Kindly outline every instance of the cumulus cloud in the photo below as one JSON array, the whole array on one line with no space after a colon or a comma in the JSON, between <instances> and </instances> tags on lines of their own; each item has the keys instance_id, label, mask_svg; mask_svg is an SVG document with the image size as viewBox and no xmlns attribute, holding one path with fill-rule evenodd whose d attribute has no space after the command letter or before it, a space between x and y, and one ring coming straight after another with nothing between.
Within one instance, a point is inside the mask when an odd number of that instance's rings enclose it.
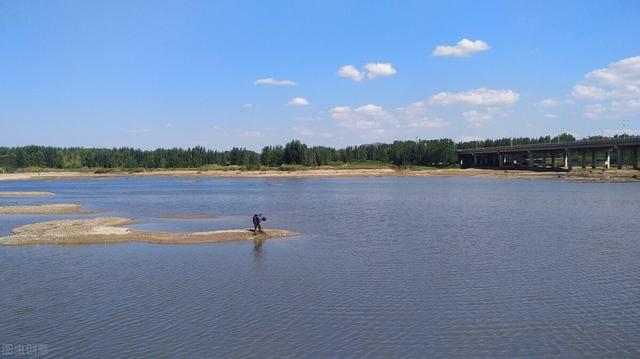
<instances>
[{"instance_id":1,"label":"cumulus cloud","mask_svg":"<svg viewBox=\"0 0 640 359\"><path fill-rule=\"evenodd\" d=\"M293 81L289 80L277 80L270 77L268 78L264 78L254 81L254 85L265 85L284 86L294 86L297 84Z\"/></svg>"},{"instance_id":2,"label":"cumulus cloud","mask_svg":"<svg viewBox=\"0 0 640 359\"><path fill-rule=\"evenodd\" d=\"M432 96L429 100L429 105L446 106L461 104L474 105L488 106L509 105L519 101L519 94L512 90L495 90L482 87L480 88L464 92L441 92Z\"/></svg>"},{"instance_id":3,"label":"cumulus cloud","mask_svg":"<svg viewBox=\"0 0 640 359\"><path fill-rule=\"evenodd\" d=\"M539 104L544 107L549 107L556 106L560 104L560 101L553 99L545 99L541 101L540 102Z\"/></svg>"},{"instance_id":4,"label":"cumulus cloud","mask_svg":"<svg viewBox=\"0 0 640 359\"><path fill-rule=\"evenodd\" d=\"M246 109L250 109L253 108L253 104L251 103L246 103L241 106Z\"/></svg>"},{"instance_id":5,"label":"cumulus cloud","mask_svg":"<svg viewBox=\"0 0 640 359\"><path fill-rule=\"evenodd\" d=\"M606 107L601 104L592 104L594 105L589 105L585 107L585 116L589 117L590 118L596 118L607 111Z\"/></svg>"},{"instance_id":6,"label":"cumulus cloud","mask_svg":"<svg viewBox=\"0 0 640 359\"><path fill-rule=\"evenodd\" d=\"M346 65L339 68L338 73L339 76L351 79L355 81L360 81L364 79L364 73L358 70L355 66L351 65Z\"/></svg>"},{"instance_id":7,"label":"cumulus cloud","mask_svg":"<svg viewBox=\"0 0 640 359\"><path fill-rule=\"evenodd\" d=\"M475 110L464 111L462 114L465 121L472 127L478 128L483 126L500 114L500 109L496 107L487 107L484 111L480 110Z\"/></svg>"},{"instance_id":8,"label":"cumulus cloud","mask_svg":"<svg viewBox=\"0 0 640 359\"><path fill-rule=\"evenodd\" d=\"M371 79L382 76L391 76L395 75L397 71L393 67L391 63L368 63L363 67L368 71L367 76L370 80Z\"/></svg>"},{"instance_id":9,"label":"cumulus cloud","mask_svg":"<svg viewBox=\"0 0 640 359\"><path fill-rule=\"evenodd\" d=\"M587 102L585 109L585 116L592 118L599 117L606 115L620 115L631 114L640 112L640 67L640 56L636 56L623 59L609 64L606 68L596 69L586 74L583 81L574 86L572 93L574 99ZM599 103L588 103L595 101Z\"/></svg>"},{"instance_id":10,"label":"cumulus cloud","mask_svg":"<svg viewBox=\"0 0 640 359\"><path fill-rule=\"evenodd\" d=\"M450 122L446 121L441 118L433 118L427 114L428 110L428 107L426 103L422 101L418 101L405 106L396 108L396 112L398 119L398 123L397 127L402 128L409 128L440 129L450 126Z\"/></svg>"},{"instance_id":11,"label":"cumulus cloud","mask_svg":"<svg viewBox=\"0 0 640 359\"><path fill-rule=\"evenodd\" d=\"M348 106L337 106L331 109L330 113L332 118L338 122L339 126L347 128L360 129L376 129L382 127L382 122L390 119L389 113L380 106L372 104L367 104L353 109Z\"/></svg>"},{"instance_id":12,"label":"cumulus cloud","mask_svg":"<svg viewBox=\"0 0 640 359\"><path fill-rule=\"evenodd\" d=\"M489 45L485 42L481 40L476 40L474 41L464 38L452 46L446 45L440 45L435 48L433 52L433 56L447 56L464 57L469 56L474 53L486 51L490 49Z\"/></svg>"},{"instance_id":13,"label":"cumulus cloud","mask_svg":"<svg viewBox=\"0 0 640 359\"><path fill-rule=\"evenodd\" d=\"M391 63L366 63L362 71L357 69L354 65L347 65L343 66L338 69L338 75L342 77L349 78L355 81L361 81L365 78L365 74L368 79L373 79L377 77L383 77L392 76L397 73L396 69L393 67Z\"/></svg>"},{"instance_id":14,"label":"cumulus cloud","mask_svg":"<svg viewBox=\"0 0 640 359\"><path fill-rule=\"evenodd\" d=\"M294 106L298 106L302 107L303 106L307 106L310 104L309 101L304 98L300 97L295 97L288 102L289 105Z\"/></svg>"},{"instance_id":15,"label":"cumulus cloud","mask_svg":"<svg viewBox=\"0 0 640 359\"><path fill-rule=\"evenodd\" d=\"M625 90L629 90L634 94L638 94L638 85L640 85L640 56L635 56L612 63L607 68L594 70L585 75L585 79L604 84L619 87L630 86Z\"/></svg>"},{"instance_id":16,"label":"cumulus cloud","mask_svg":"<svg viewBox=\"0 0 640 359\"><path fill-rule=\"evenodd\" d=\"M600 100L610 98L636 98L640 99L640 56L635 56L612 63L606 68L593 70L585 75L583 83L575 85L573 91L573 96L579 99L596 99Z\"/></svg>"},{"instance_id":17,"label":"cumulus cloud","mask_svg":"<svg viewBox=\"0 0 640 359\"><path fill-rule=\"evenodd\" d=\"M597 99L599 100L608 98L613 96L615 93L606 91L602 88L594 86L584 85L575 85L573 89L572 95L577 98L588 99Z\"/></svg>"}]
</instances>

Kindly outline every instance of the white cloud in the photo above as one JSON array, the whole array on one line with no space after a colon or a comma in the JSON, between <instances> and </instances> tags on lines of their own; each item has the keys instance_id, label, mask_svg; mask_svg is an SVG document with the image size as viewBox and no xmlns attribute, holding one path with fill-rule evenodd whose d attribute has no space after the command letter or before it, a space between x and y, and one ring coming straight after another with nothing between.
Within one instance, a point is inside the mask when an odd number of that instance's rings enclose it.
<instances>
[{"instance_id":1,"label":"white cloud","mask_svg":"<svg viewBox=\"0 0 640 359\"><path fill-rule=\"evenodd\" d=\"M360 71L355 66L351 65L345 65L338 69L338 75L342 77L349 78L355 81L360 81L365 78L365 74L368 79L373 79L377 77L381 77L392 76L397 73L396 69L393 67L391 63L368 63L364 65L364 70Z\"/></svg>"},{"instance_id":2,"label":"white cloud","mask_svg":"<svg viewBox=\"0 0 640 359\"><path fill-rule=\"evenodd\" d=\"M304 98L300 97L295 97L288 102L288 105L295 106L307 106L310 104L309 101Z\"/></svg>"},{"instance_id":3,"label":"white cloud","mask_svg":"<svg viewBox=\"0 0 640 359\"><path fill-rule=\"evenodd\" d=\"M462 114L465 121L472 127L482 127L498 115L500 114L500 109L495 107L489 107L484 111L475 110L464 111Z\"/></svg>"},{"instance_id":4,"label":"white cloud","mask_svg":"<svg viewBox=\"0 0 640 359\"><path fill-rule=\"evenodd\" d=\"M608 68L594 70L585 75L586 80L608 85L619 87L629 86L633 88L626 88L637 94L640 83L640 56L634 56L609 64Z\"/></svg>"},{"instance_id":5,"label":"white cloud","mask_svg":"<svg viewBox=\"0 0 640 359\"><path fill-rule=\"evenodd\" d=\"M368 63L363 67L368 71L367 76L369 79L373 79L377 77L384 76L391 76L395 75L397 71L393 67L391 63Z\"/></svg>"},{"instance_id":6,"label":"white cloud","mask_svg":"<svg viewBox=\"0 0 640 359\"><path fill-rule=\"evenodd\" d=\"M368 104L359 107L355 109L355 112L361 114L372 116L381 117L387 116L388 115L386 111L380 106L379 106L372 104Z\"/></svg>"},{"instance_id":7,"label":"white cloud","mask_svg":"<svg viewBox=\"0 0 640 359\"><path fill-rule=\"evenodd\" d=\"M546 118L552 119L557 118L557 115L549 113L548 113L543 116Z\"/></svg>"},{"instance_id":8,"label":"white cloud","mask_svg":"<svg viewBox=\"0 0 640 359\"><path fill-rule=\"evenodd\" d=\"M382 122L390 120L390 116L382 107L372 104L367 104L353 109L348 106L337 106L331 109L330 113L332 118L338 122L339 126L347 128L362 129L376 129L382 127Z\"/></svg>"},{"instance_id":9,"label":"white cloud","mask_svg":"<svg viewBox=\"0 0 640 359\"><path fill-rule=\"evenodd\" d=\"M433 56L446 56L465 57L478 52L486 51L490 49L489 45L485 42L481 40L476 40L474 41L464 38L453 46L443 45L436 46L433 52Z\"/></svg>"},{"instance_id":10,"label":"white cloud","mask_svg":"<svg viewBox=\"0 0 640 359\"><path fill-rule=\"evenodd\" d=\"M495 90L482 87L474 90L463 92L441 92L432 96L429 100L429 104L434 105L449 106L451 105L462 104L487 106L508 105L517 102L519 98L519 94L512 90Z\"/></svg>"},{"instance_id":11,"label":"white cloud","mask_svg":"<svg viewBox=\"0 0 640 359\"><path fill-rule=\"evenodd\" d=\"M544 107L549 107L556 106L560 104L560 101L554 99L549 99L551 98L547 99L541 100L539 104Z\"/></svg>"},{"instance_id":12,"label":"white cloud","mask_svg":"<svg viewBox=\"0 0 640 359\"><path fill-rule=\"evenodd\" d=\"M640 98L640 56L635 56L612 63L606 68L593 70L585 75L585 83L575 85L573 93L574 97L590 99L623 98Z\"/></svg>"},{"instance_id":13,"label":"white cloud","mask_svg":"<svg viewBox=\"0 0 640 359\"><path fill-rule=\"evenodd\" d=\"M338 75L342 77L349 78L355 81L361 81L364 77L364 73L360 71L355 67L352 65L346 65L341 67L338 71Z\"/></svg>"},{"instance_id":14,"label":"white cloud","mask_svg":"<svg viewBox=\"0 0 640 359\"><path fill-rule=\"evenodd\" d=\"M599 99L599 100L608 98L614 95L612 92L607 92L602 88L594 86L580 85L575 85L573 90L572 95L577 98L590 99Z\"/></svg>"},{"instance_id":15,"label":"white cloud","mask_svg":"<svg viewBox=\"0 0 640 359\"><path fill-rule=\"evenodd\" d=\"M589 117L590 118L596 118L607 111L606 107L601 104L592 104L594 105L589 105L585 107L585 116Z\"/></svg>"},{"instance_id":16,"label":"white cloud","mask_svg":"<svg viewBox=\"0 0 640 359\"><path fill-rule=\"evenodd\" d=\"M246 109L250 109L253 108L254 105L251 103L246 103L241 106Z\"/></svg>"},{"instance_id":17,"label":"white cloud","mask_svg":"<svg viewBox=\"0 0 640 359\"><path fill-rule=\"evenodd\" d=\"M450 122L446 121L441 118L436 118L434 119L427 114L428 110L427 103L420 101L414 102L406 106L396 108L396 113L399 118L397 128L417 128L440 129L450 126Z\"/></svg>"},{"instance_id":18,"label":"white cloud","mask_svg":"<svg viewBox=\"0 0 640 359\"><path fill-rule=\"evenodd\" d=\"M167 123L163 126L166 128L172 128L176 127L174 125L170 123Z\"/></svg>"},{"instance_id":19,"label":"white cloud","mask_svg":"<svg viewBox=\"0 0 640 359\"><path fill-rule=\"evenodd\" d=\"M135 129L131 129L127 130L127 133L136 134L144 134L152 132L152 130L147 128L137 128Z\"/></svg>"},{"instance_id":20,"label":"white cloud","mask_svg":"<svg viewBox=\"0 0 640 359\"><path fill-rule=\"evenodd\" d=\"M640 113L640 56L636 56L623 59L610 64L605 68L597 69L585 74L583 82L575 85L572 92L573 99L581 100L586 102L585 111L585 116L592 118L608 116L617 116L630 115Z\"/></svg>"},{"instance_id":21,"label":"white cloud","mask_svg":"<svg viewBox=\"0 0 640 359\"><path fill-rule=\"evenodd\" d=\"M396 111L407 116L417 116L421 115L425 113L427 108L427 104L425 102L419 101L418 102L414 102L406 106L396 108Z\"/></svg>"},{"instance_id":22,"label":"white cloud","mask_svg":"<svg viewBox=\"0 0 640 359\"><path fill-rule=\"evenodd\" d=\"M255 81L254 80L254 85L265 85L284 86L294 86L297 84L293 81L289 80L277 80L270 77L268 78L259 79Z\"/></svg>"}]
</instances>

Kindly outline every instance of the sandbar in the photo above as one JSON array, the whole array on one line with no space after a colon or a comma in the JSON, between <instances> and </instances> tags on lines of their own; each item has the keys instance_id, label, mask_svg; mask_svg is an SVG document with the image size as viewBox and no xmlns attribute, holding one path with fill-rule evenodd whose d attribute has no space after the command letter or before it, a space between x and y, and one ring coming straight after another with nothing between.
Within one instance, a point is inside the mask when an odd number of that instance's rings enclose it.
<instances>
[{"instance_id":1,"label":"sandbar","mask_svg":"<svg viewBox=\"0 0 640 359\"><path fill-rule=\"evenodd\" d=\"M15 214L28 214L35 215L58 214L86 214L97 213L94 211L83 210L79 204L44 204L42 205L22 205L0 206L0 215Z\"/></svg>"},{"instance_id":2,"label":"sandbar","mask_svg":"<svg viewBox=\"0 0 640 359\"><path fill-rule=\"evenodd\" d=\"M363 169L343 169L339 167L320 168L293 171L267 170L253 170L249 171L231 170L209 170L191 169L169 170L151 170L140 172L89 173L83 172L58 172L10 173L0 174L0 181L15 180L52 180L86 178L91 179L102 179L120 177L184 177L207 178L266 178L270 179L283 178L323 178L356 177L422 177L445 176L466 176L499 179L556 179L583 182L640 182L640 171L631 169L589 169L575 168L571 171L562 170L554 171L533 171L521 169L514 169L444 168L432 168L420 170L385 168Z\"/></svg>"},{"instance_id":3,"label":"sandbar","mask_svg":"<svg viewBox=\"0 0 640 359\"><path fill-rule=\"evenodd\" d=\"M276 229L267 229L263 232L254 233L252 229L236 229L202 232L175 233L171 232L153 232L131 229L122 226L135 223L134 219L117 217L103 217L97 218L74 220L60 220L43 222L25 225L14 229L12 235L0 238L0 245L65 244L73 245L135 242L171 244L215 243L254 240L261 240L294 236L300 234L292 231Z\"/></svg>"},{"instance_id":4,"label":"sandbar","mask_svg":"<svg viewBox=\"0 0 640 359\"><path fill-rule=\"evenodd\" d=\"M6 192L0 192L0 197L43 197L56 195L54 193L50 192L30 191L10 192L4 191Z\"/></svg>"}]
</instances>

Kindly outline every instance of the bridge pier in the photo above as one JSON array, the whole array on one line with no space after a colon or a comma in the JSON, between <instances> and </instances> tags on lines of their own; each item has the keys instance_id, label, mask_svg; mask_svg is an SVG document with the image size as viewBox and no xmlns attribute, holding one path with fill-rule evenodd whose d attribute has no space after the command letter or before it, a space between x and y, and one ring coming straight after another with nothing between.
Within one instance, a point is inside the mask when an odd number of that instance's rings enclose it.
<instances>
[{"instance_id":1,"label":"bridge pier","mask_svg":"<svg viewBox=\"0 0 640 359\"><path fill-rule=\"evenodd\" d=\"M568 170L572 170L573 165L572 154L570 149L565 149L565 166Z\"/></svg>"},{"instance_id":2,"label":"bridge pier","mask_svg":"<svg viewBox=\"0 0 640 359\"><path fill-rule=\"evenodd\" d=\"M616 149L617 157L617 167L618 169L622 169L624 164L624 150L618 146L616 146L615 149Z\"/></svg>"},{"instance_id":3,"label":"bridge pier","mask_svg":"<svg viewBox=\"0 0 640 359\"><path fill-rule=\"evenodd\" d=\"M596 152L595 150L591 150L591 165L592 169L595 169L596 167Z\"/></svg>"},{"instance_id":4,"label":"bridge pier","mask_svg":"<svg viewBox=\"0 0 640 359\"><path fill-rule=\"evenodd\" d=\"M552 169L556 167L555 166L556 155L555 151L551 151L551 167Z\"/></svg>"},{"instance_id":5,"label":"bridge pier","mask_svg":"<svg viewBox=\"0 0 640 359\"><path fill-rule=\"evenodd\" d=\"M632 149L632 161L633 169L638 169L638 149L637 147Z\"/></svg>"},{"instance_id":6,"label":"bridge pier","mask_svg":"<svg viewBox=\"0 0 640 359\"><path fill-rule=\"evenodd\" d=\"M611 149L607 149L606 153L605 168L608 169L610 168L611 162Z\"/></svg>"},{"instance_id":7,"label":"bridge pier","mask_svg":"<svg viewBox=\"0 0 640 359\"><path fill-rule=\"evenodd\" d=\"M581 168L585 169L586 167L586 151L582 151L581 156Z\"/></svg>"},{"instance_id":8,"label":"bridge pier","mask_svg":"<svg viewBox=\"0 0 640 359\"><path fill-rule=\"evenodd\" d=\"M504 159L503 160L503 156L499 151L498 153L498 163L499 161L498 166L499 168L503 167Z\"/></svg>"},{"instance_id":9,"label":"bridge pier","mask_svg":"<svg viewBox=\"0 0 640 359\"><path fill-rule=\"evenodd\" d=\"M547 153L545 152L543 152L542 157L542 167L543 169L547 168Z\"/></svg>"}]
</instances>

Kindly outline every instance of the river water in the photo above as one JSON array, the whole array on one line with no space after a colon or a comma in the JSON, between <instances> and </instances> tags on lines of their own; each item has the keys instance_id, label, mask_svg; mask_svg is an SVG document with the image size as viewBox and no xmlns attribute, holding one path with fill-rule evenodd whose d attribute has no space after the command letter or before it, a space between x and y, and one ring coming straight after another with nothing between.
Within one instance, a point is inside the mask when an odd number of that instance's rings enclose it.
<instances>
[{"instance_id":1,"label":"river water","mask_svg":"<svg viewBox=\"0 0 640 359\"><path fill-rule=\"evenodd\" d=\"M268 241L257 251L251 242L219 244L168 245L133 243L107 245L0 247L0 344L15 351L21 345L43 345L49 356L62 357L461 357L640 357L640 186L636 184L586 184L557 181L495 180L459 177L432 178L253 179L131 178L47 181L0 182L0 191L52 191L58 195L46 198L0 198L0 205L35 203L81 203L85 208L109 212L98 215L131 217L140 221L134 228L173 231L199 231L250 226L252 213L262 212L269 218L265 226L298 231L302 236ZM18 225L52 219L91 216L0 216L0 234L5 235ZM170 220L158 218L170 214L206 214L221 216L214 220Z\"/></svg>"}]
</instances>

